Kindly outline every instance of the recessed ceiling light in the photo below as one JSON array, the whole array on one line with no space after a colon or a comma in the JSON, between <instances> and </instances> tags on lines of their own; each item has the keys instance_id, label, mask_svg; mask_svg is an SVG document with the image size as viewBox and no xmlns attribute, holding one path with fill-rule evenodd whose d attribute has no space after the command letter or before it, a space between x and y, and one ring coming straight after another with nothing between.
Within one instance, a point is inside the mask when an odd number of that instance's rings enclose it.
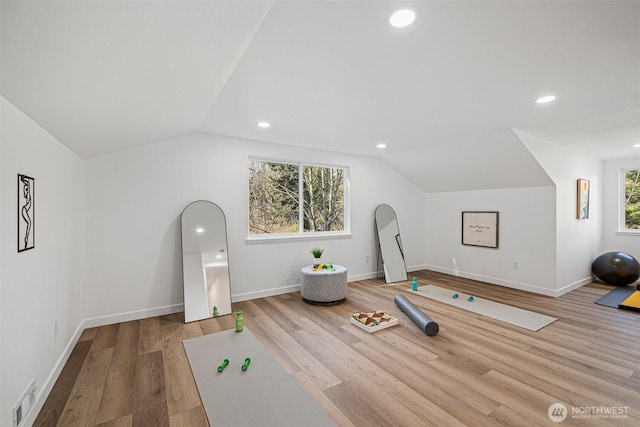
<instances>
[{"instance_id":1,"label":"recessed ceiling light","mask_svg":"<svg viewBox=\"0 0 640 427\"><path fill-rule=\"evenodd\" d=\"M204 228L198 228L194 231L196 231L196 233L202 233L204 232Z\"/></svg>"},{"instance_id":2,"label":"recessed ceiling light","mask_svg":"<svg viewBox=\"0 0 640 427\"><path fill-rule=\"evenodd\" d=\"M557 96L553 95L547 95L545 96L544 96L537 98L535 102L539 104L542 104L551 102L555 100Z\"/></svg>"},{"instance_id":3,"label":"recessed ceiling light","mask_svg":"<svg viewBox=\"0 0 640 427\"><path fill-rule=\"evenodd\" d=\"M396 28L402 28L406 27L410 25L415 21L417 14L417 9L409 7L404 7L396 10L390 15L389 20L390 25Z\"/></svg>"},{"instance_id":4,"label":"recessed ceiling light","mask_svg":"<svg viewBox=\"0 0 640 427\"><path fill-rule=\"evenodd\" d=\"M640 144L636 144L632 146L634 147L632 148L640 148Z\"/></svg>"},{"instance_id":5,"label":"recessed ceiling light","mask_svg":"<svg viewBox=\"0 0 640 427\"><path fill-rule=\"evenodd\" d=\"M269 122L263 121L259 121L258 123L257 121L257 126L261 128L269 128L271 126Z\"/></svg>"},{"instance_id":6,"label":"recessed ceiling light","mask_svg":"<svg viewBox=\"0 0 640 427\"><path fill-rule=\"evenodd\" d=\"M386 144L384 143L380 143L376 145L376 148L381 149L386 148Z\"/></svg>"}]
</instances>

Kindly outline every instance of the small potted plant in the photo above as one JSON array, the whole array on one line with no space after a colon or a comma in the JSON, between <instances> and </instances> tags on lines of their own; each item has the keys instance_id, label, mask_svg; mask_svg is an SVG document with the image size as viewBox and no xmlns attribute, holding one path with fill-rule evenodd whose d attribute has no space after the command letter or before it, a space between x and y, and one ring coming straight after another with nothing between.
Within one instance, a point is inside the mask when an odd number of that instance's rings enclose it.
<instances>
[{"instance_id":1,"label":"small potted plant","mask_svg":"<svg viewBox=\"0 0 640 427\"><path fill-rule=\"evenodd\" d=\"M310 251L314 258L314 260L313 265L316 266L320 264L321 262L321 258L323 251L323 249L321 248L314 248Z\"/></svg>"}]
</instances>

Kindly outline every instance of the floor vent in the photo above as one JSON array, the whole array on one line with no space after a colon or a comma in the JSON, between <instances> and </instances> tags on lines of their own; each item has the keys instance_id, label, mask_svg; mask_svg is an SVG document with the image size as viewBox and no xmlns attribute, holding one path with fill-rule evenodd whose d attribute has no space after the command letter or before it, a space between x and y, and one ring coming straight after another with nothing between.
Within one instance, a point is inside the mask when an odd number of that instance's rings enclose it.
<instances>
[{"instance_id":1,"label":"floor vent","mask_svg":"<svg viewBox=\"0 0 640 427\"><path fill-rule=\"evenodd\" d=\"M13 408L13 427L18 427L22 426L24 418L35 404L36 392L35 379L32 379L29 385L16 404Z\"/></svg>"}]
</instances>

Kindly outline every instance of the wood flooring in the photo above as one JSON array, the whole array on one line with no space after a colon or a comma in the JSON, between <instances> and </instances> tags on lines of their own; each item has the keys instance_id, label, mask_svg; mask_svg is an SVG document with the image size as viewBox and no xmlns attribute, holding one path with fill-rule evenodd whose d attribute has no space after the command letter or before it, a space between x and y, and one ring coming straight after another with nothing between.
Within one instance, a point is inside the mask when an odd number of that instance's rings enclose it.
<instances>
[{"instance_id":1,"label":"wood flooring","mask_svg":"<svg viewBox=\"0 0 640 427\"><path fill-rule=\"evenodd\" d=\"M313 306L302 301L299 292L232 304L234 310L243 309L245 324L284 368L340 426L537 426L542 425L639 426L640 418L640 314L593 304L596 299L611 290L611 286L593 283L557 298L548 297L427 271L410 273L419 279L419 285L432 284L552 316L560 319L536 333L406 292L410 281L389 285L374 279L350 283L346 302L333 306ZM35 426L176 426L194 427L209 426L181 341L235 327L232 315L184 324L182 312L85 330L36 420ZM399 325L369 335L348 322L353 312L385 310L399 318ZM401 292L440 325L439 335L428 338L395 305L392 298ZM562 403L566 409L564 423L552 422L547 412L553 403Z\"/></svg>"}]
</instances>

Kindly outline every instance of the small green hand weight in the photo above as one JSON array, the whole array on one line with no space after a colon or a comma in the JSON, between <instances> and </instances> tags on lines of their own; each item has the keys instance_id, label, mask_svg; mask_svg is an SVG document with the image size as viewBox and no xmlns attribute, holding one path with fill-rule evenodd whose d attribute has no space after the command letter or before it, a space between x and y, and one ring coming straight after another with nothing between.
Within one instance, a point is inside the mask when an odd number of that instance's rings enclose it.
<instances>
[{"instance_id":1,"label":"small green hand weight","mask_svg":"<svg viewBox=\"0 0 640 427\"><path fill-rule=\"evenodd\" d=\"M225 358L221 365L218 366L218 372L222 372L229 363L229 360Z\"/></svg>"},{"instance_id":2,"label":"small green hand weight","mask_svg":"<svg viewBox=\"0 0 640 427\"><path fill-rule=\"evenodd\" d=\"M245 360L244 364L242 366L242 371L246 371L250 363L251 359L247 357Z\"/></svg>"}]
</instances>

